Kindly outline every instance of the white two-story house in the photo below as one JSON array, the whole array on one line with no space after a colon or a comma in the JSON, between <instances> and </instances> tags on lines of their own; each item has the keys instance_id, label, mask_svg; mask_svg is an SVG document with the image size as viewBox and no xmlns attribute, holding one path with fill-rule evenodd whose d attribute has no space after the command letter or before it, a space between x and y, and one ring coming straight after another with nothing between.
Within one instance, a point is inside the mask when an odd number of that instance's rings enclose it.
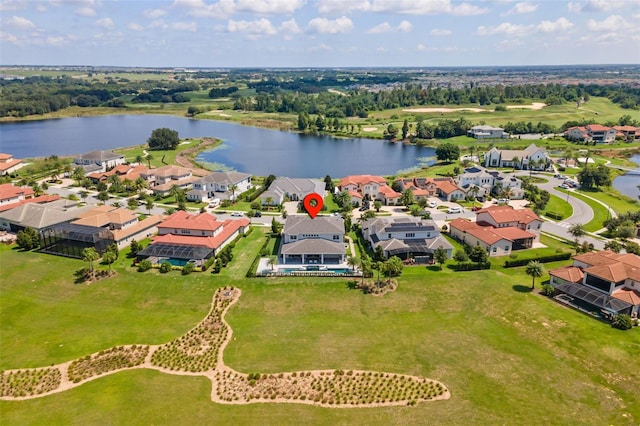
<instances>
[{"instance_id":1,"label":"white two-story house","mask_svg":"<svg viewBox=\"0 0 640 426\"><path fill-rule=\"evenodd\" d=\"M191 201L204 202L208 202L214 198L235 200L238 195L248 190L251 186L251 175L246 173L232 172L214 172L193 182L192 189L186 193L187 199Z\"/></svg>"},{"instance_id":2,"label":"white two-story house","mask_svg":"<svg viewBox=\"0 0 640 426\"><path fill-rule=\"evenodd\" d=\"M319 264L344 264L346 251L343 238L344 232L344 221L341 217L331 216L318 216L313 219L306 215L289 215L282 232L282 237L279 255L281 264Z\"/></svg>"}]
</instances>

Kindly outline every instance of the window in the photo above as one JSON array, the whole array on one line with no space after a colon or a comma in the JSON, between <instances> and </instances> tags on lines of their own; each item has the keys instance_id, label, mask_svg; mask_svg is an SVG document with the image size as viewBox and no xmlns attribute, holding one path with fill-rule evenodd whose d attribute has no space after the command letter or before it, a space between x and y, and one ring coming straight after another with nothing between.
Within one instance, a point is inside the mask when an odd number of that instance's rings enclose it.
<instances>
[{"instance_id":1,"label":"window","mask_svg":"<svg viewBox=\"0 0 640 426\"><path fill-rule=\"evenodd\" d=\"M506 245L504 249L505 251L509 251L510 250L510 246Z\"/></svg>"},{"instance_id":2,"label":"window","mask_svg":"<svg viewBox=\"0 0 640 426\"><path fill-rule=\"evenodd\" d=\"M495 253L497 252L497 247L493 247L492 252Z\"/></svg>"},{"instance_id":3,"label":"window","mask_svg":"<svg viewBox=\"0 0 640 426\"><path fill-rule=\"evenodd\" d=\"M333 235L333 240L339 240L340 238L340 236L338 235Z\"/></svg>"},{"instance_id":4,"label":"window","mask_svg":"<svg viewBox=\"0 0 640 426\"><path fill-rule=\"evenodd\" d=\"M297 238L297 236L295 235L291 235L290 238L292 240L296 240Z\"/></svg>"},{"instance_id":5,"label":"window","mask_svg":"<svg viewBox=\"0 0 640 426\"><path fill-rule=\"evenodd\" d=\"M407 238L413 238L415 237L415 233L406 233L405 236Z\"/></svg>"},{"instance_id":6,"label":"window","mask_svg":"<svg viewBox=\"0 0 640 426\"><path fill-rule=\"evenodd\" d=\"M390 232L388 235L389 240L391 237L392 239L392 235Z\"/></svg>"}]
</instances>

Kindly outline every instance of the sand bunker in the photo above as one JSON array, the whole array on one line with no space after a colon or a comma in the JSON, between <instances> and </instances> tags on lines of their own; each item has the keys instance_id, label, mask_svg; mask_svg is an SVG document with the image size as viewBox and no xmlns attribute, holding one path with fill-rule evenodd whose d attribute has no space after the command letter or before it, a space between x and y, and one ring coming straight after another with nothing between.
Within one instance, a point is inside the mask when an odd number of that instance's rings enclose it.
<instances>
[{"instance_id":1,"label":"sand bunker","mask_svg":"<svg viewBox=\"0 0 640 426\"><path fill-rule=\"evenodd\" d=\"M231 115L224 113L220 113L217 115L224 117L231 117Z\"/></svg>"},{"instance_id":2,"label":"sand bunker","mask_svg":"<svg viewBox=\"0 0 640 426\"><path fill-rule=\"evenodd\" d=\"M417 108L403 109L403 112L426 113L449 113L459 111L482 112L493 112L493 109L488 108L486 109L471 107L456 108L436 107L429 107L427 108ZM508 109L526 109L537 110L541 109L547 105L544 103L539 103L537 102L530 105L509 105L505 107Z\"/></svg>"},{"instance_id":3,"label":"sand bunker","mask_svg":"<svg viewBox=\"0 0 640 426\"><path fill-rule=\"evenodd\" d=\"M366 127L361 130L364 132L373 132L377 130L379 130L375 127Z\"/></svg>"},{"instance_id":4,"label":"sand bunker","mask_svg":"<svg viewBox=\"0 0 640 426\"><path fill-rule=\"evenodd\" d=\"M530 105L511 105L507 106L507 109L524 109L539 110L546 106L546 104L544 103L535 102Z\"/></svg>"}]
</instances>

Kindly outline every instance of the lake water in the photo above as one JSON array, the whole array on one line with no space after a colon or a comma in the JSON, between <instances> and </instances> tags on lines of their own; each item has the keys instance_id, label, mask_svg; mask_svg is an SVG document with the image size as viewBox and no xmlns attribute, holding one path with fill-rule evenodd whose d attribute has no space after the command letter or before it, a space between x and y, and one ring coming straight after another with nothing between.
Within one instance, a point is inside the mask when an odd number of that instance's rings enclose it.
<instances>
[{"instance_id":1,"label":"lake water","mask_svg":"<svg viewBox=\"0 0 640 426\"><path fill-rule=\"evenodd\" d=\"M191 119L159 115L111 115L109 116L69 118L0 124L0 152L10 153L19 158L74 155L95 150L104 150L144 144L154 129L164 127L178 131L181 138L202 137L215 137L224 140L222 147L201 154L197 160L216 165L219 169L231 169L256 175L270 175L296 177L323 177L328 174L335 177L357 174L390 175L402 170L433 162L435 149L365 138L339 139L326 136L315 136L244 126L227 122Z\"/></svg>"},{"instance_id":2,"label":"lake water","mask_svg":"<svg viewBox=\"0 0 640 426\"><path fill-rule=\"evenodd\" d=\"M617 177L613 182L613 187L620 192L634 199L638 200L638 196L640 196L640 189L638 189L638 185L640 185L640 174L636 173L634 174L627 174ZM628 159L632 161L638 165L638 169L640 170L640 154L636 154Z\"/></svg>"}]
</instances>

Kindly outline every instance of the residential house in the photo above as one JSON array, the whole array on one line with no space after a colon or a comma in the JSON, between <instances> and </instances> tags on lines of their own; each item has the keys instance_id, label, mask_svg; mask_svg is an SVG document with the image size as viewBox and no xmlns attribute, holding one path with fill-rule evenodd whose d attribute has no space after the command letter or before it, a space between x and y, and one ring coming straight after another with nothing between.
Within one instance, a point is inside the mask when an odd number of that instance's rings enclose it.
<instances>
[{"instance_id":1,"label":"residential house","mask_svg":"<svg viewBox=\"0 0 640 426\"><path fill-rule=\"evenodd\" d=\"M447 201L463 200L466 196L467 190L457 185L454 179L450 177L440 177L436 178L418 178L400 179L393 182L402 190L411 189L416 200L433 196L439 197Z\"/></svg>"},{"instance_id":2,"label":"residential house","mask_svg":"<svg viewBox=\"0 0 640 426\"><path fill-rule=\"evenodd\" d=\"M319 216L313 219L305 215L289 215L282 232L282 238L279 253L280 263L285 264L342 264L345 260L346 249L343 238L344 232L344 221L341 217L331 216Z\"/></svg>"},{"instance_id":3,"label":"residential house","mask_svg":"<svg viewBox=\"0 0 640 426\"><path fill-rule=\"evenodd\" d=\"M531 144L525 150L501 150L495 147L484 154L484 167L512 167L518 169L523 169L542 170L546 169L550 161L545 148L536 146L535 144Z\"/></svg>"},{"instance_id":4,"label":"residential house","mask_svg":"<svg viewBox=\"0 0 640 426\"><path fill-rule=\"evenodd\" d=\"M0 153L0 176L9 175L16 171L25 165L21 159L14 159L12 154Z\"/></svg>"},{"instance_id":5,"label":"residential house","mask_svg":"<svg viewBox=\"0 0 640 426\"><path fill-rule=\"evenodd\" d=\"M93 208L93 206L86 206L78 207L77 201L73 201L64 199L59 199L54 201L43 203L25 203L6 211L0 212L0 228L12 232L18 232L28 227L40 232L58 224L72 221L81 214Z\"/></svg>"},{"instance_id":6,"label":"residential house","mask_svg":"<svg viewBox=\"0 0 640 426\"><path fill-rule=\"evenodd\" d=\"M168 195L174 185L182 189L188 189L197 178L192 175L192 169L174 165L167 165L161 167L147 170L140 173L140 177L146 180L151 190L152 190L154 194L160 194L164 196Z\"/></svg>"},{"instance_id":7,"label":"residential house","mask_svg":"<svg viewBox=\"0 0 640 426\"><path fill-rule=\"evenodd\" d=\"M86 176L95 183L102 182L106 182L110 176L117 175L121 181L127 180L134 181L140 177L141 177L141 173L148 172L149 169L144 165L140 164L135 165L127 164L120 164L106 171L91 172Z\"/></svg>"},{"instance_id":8,"label":"residential house","mask_svg":"<svg viewBox=\"0 0 640 426\"><path fill-rule=\"evenodd\" d=\"M316 193L324 197L326 195L325 182L319 179L301 178L277 177L270 185L268 189L261 194L260 198L262 205L279 205L287 200L292 201L302 201L309 193Z\"/></svg>"},{"instance_id":9,"label":"residential house","mask_svg":"<svg viewBox=\"0 0 640 426\"><path fill-rule=\"evenodd\" d=\"M500 138L509 138L509 133L505 132L503 128L494 127L486 125L475 125L466 133L470 136L477 139Z\"/></svg>"},{"instance_id":10,"label":"residential house","mask_svg":"<svg viewBox=\"0 0 640 426\"><path fill-rule=\"evenodd\" d=\"M489 256L505 256L510 254L514 250L531 248L536 235L532 233L515 226L501 227L496 227L483 223L473 222L466 219L457 218L449 223L449 234L454 238L462 242L471 246L480 246L484 248Z\"/></svg>"},{"instance_id":11,"label":"residential house","mask_svg":"<svg viewBox=\"0 0 640 426\"><path fill-rule=\"evenodd\" d=\"M412 192L414 200L418 201L422 199L427 200L430 196L435 195L435 190L433 193L428 189L424 189L417 186L413 178L406 178L402 179L399 179L394 182L394 186L398 186L403 191L408 189Z\"/></svg>"},{"instance_id":12,"label":"residential house","mask_svg":"<svg viewBox=\"0 0 640 426\"><path fill-rule=\"evenodd\" d=\"M640 128L632 126L624 125L626 126L613 126L613 128L616 132L616 138L621 139L627 142L632 142L640 140Z\"/></svg>"},{"instance_id":13,"label":"residential house","mask_svg":"<svg viewBox=\"0 0 640 426\"><path fill-rule=\"evenodd\" d=\"M201 264L205 260L217 254L227 245L246 232L251 221L246 217L235 220L231 219L220 221L213 215L208 213L192 214L182 211L178 211L168 217L158 225L158 235L152 239L152 243L138 254L138 260L148 259L153 263L158 264L166 260L171 262L184 264L188 261L194 261Z\"/></svg>"},{"instance_id":14,"label":"residential house","mask_svg":"<svg viewBox=\"0 0 640 426\"><path fill-rule=\"evenodd\" d=\"M628 314L637 317L640 312L640 256L628 253L620 254L605 250L605 251L585 253L574 256L572 265L549 271L550 277L550 284L555 287L557 291L570 297L564 299L577 308L589 312L598 312L609 318L613 315Z\"/></svg>"},{"instance_id":15,"label":"residential house","mask_svg":"<svg viewBox=\"0 0 640 426\"><path fill-rule=\"evenodd\" d=\"M78 214L76 218L70 222L60 223L41 231L40 234L41 252L69 257L82 258L82 252L85 248L93 247L99 254L103 254L108 247L115 243L119 249L127 247L133 239L140 240L155 234L157 230L156 225L162 221L162 215L153 215L141 220L130 210L103 205Z\"/></svg>"},{"instance_id":16,"label":"residential house","mask_svg":"<svg viewBox=\"0 0 640 426\"><path fill-rule=\"evenodd\" d=\"M103 172L116 166L125 163L125 159L124 155L118 154L111 151L93 151L75 157L73 161L76 165L83 167L87 173L99 171Z\"/></svg>"},{"instance_id":17,"label":"residential house","mask_svg":"<svg viewBox=\"0 0 640 426\"><path fill-rule=\"evenodd\" d=\"M352 201L359 198L357 194L364 200L379 201L386 205L394 205L399 203L402 194L395 191L387 185L386 181L383 177L368 175L353 175L342 178L339 187L340 190L349 192L352 196Z\"/></svg>"},{"instance_id":18,"label":"residential house","mask_svg":"<svg viewBox=\"0 0 640 426\"><path fill-rule=\"evenodd\" d=\"M251 186L251 175L246 173L232 172L214 172L193 182L193 188L186 194L188 201L207 202L215 198L235 200L238 195L248 190Z\"/></svg>"},{"instance_id":19,"label":"residential house","mask_svg":"<svg viewBox=\"0 0 640 426\"><path fill-rule=\"evenodd\" d=\"M34 198L35 194L32 188L28 187L23 187L15 186L11 183L6 183L4 184L0 184L0 207L7 205L12 205L28 199Z\"/></svg>"},{"instance_id":20,"label":"residential house","mask_svg":"<svg viewBox=\"0 0 640 426\"><path fill-rule=\"evenodd\" d=\"M568 128L565 132L565 137L570 140L575 141L603 143L610 143L615 141L617 130L614 128L597 124L590 124L585 126L577 126Z\"/></svg>"},{"instance_id":21,"label":"residential house","mask_svg":"<svg viewBox=\"0 0 640 426\"><path fill-rule=\"evenodd\" d=\"M534 235L534 241L539 241L541 229L542 221L532 210L526 208L520 209L515 209L507 204L500 206L493 206L476 211L476 222L481 225L487 224L496 228L502 228L515 227L528 232Z\"/></svg>"},{"instance_id":22,"label":"residential house","mask_svg":"<svg viewBox=\"0 0 640 426\"><path fill-rule=\"evenodd\" d=\"M369 219L362 224L363 237L369 242L372 248L382 247L385 257L397 256L403 259L422 257L432 260L434 252L439 248L443 248L446 252L449 259L452 255L453 247L440 233L438 227L433 220L422 219L413 217L380 217Z\"/></svg>"},{"instance_id":23,"label":"residential house","mask_svg":"<svg viewBox=\"0 0 640 426\"><path fill-rule=\"evenodd\" d=\"M478 197L487 196L493 193L499 194L508 189L510 199L520 199L524 198L524 191L522 188L522 181L516 177L496 170L489 170L475 166L470 168L465 169L463 173L459 175L455 178L457 185L468 193L470 193Z\"/></svg>"}]
</instances>

